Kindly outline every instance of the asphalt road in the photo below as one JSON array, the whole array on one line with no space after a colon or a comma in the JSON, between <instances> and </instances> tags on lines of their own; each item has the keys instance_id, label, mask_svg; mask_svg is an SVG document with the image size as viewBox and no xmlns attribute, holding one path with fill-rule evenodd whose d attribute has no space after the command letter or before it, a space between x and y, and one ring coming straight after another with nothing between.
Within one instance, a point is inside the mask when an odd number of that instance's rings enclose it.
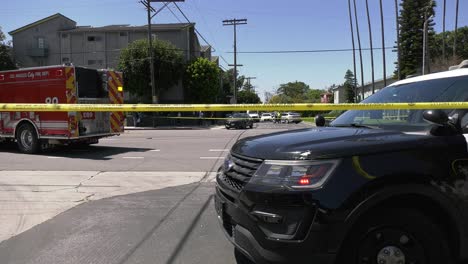
<instances>
[{"instance_id":1,"label":"asphalt road","mask_svg":"<svg viewBox=\"0 0 468 264\"><path fill-rule=\"evenodd\" d=\"M303 123L297 124L288 124L256 123L254 129L240 130L227 130L223 127L212 129L186 130L131 130L120 136L101 139L99 144L84 148L61 148L50 150L38 155L24 155L18 152L15 145L0 145L0 170L6 170L81 171L85 170L100 171L214 171L217 166L216 162L220 157L224 157L225 153L235 142L239 138L278 131L302 128L311 126Z\"/></svg>"},{"instance_id":2,"label":"asphalt road","mask_svg":"<svg viewBox=\"0 0 468 264\"><path fill-rule=\"evenodd\" d=\"M97 145L87 148L64 148L48 151L39 155L23 155L18 153L13 146L0 146L0 206L2 226L0 232L0 262L9 264L36 263L189 263L235 263L232 247L224 237L218 225L213 206L214 172L231 146L240 138L253 135L306 127L308 125L285 125L261 124L251 130L226 130L222 128L195 130L158 130L128 131L122 136L103 140Z\"/></svg>"}]
</instances>

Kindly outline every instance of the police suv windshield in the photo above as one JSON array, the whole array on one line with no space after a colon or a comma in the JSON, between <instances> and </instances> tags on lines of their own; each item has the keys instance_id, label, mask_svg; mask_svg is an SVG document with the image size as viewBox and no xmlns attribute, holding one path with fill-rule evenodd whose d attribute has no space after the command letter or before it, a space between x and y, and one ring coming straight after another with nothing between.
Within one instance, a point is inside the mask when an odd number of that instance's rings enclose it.
<instances>
[{"instance_id":1,"label":"police suv windshield","mask_svg":"<svg viewBox=\"0 0 468 264\"><path fill-rule=\"evenodd\" d=\"M468 98L468 76L444 78L401 84L389 86L363 101L361 103L396 103L419 102L455 102L466 101ZM344 126L362 126L392 129L404 131L422 131L427 129L430 125L428 122L424 121L422 115L425 110L353 110L346 112L331 123L331 126L343 127Z\"/></svg>"}]
</instances>

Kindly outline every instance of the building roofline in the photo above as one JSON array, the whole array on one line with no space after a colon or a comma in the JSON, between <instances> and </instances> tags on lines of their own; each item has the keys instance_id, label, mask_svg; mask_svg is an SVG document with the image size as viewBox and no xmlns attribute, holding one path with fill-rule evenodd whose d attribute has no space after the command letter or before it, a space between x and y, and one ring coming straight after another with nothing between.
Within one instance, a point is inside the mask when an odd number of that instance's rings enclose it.
<instances>
[{"instance_id":1,"label":"building roofline","mask_svg":"<svg viewBox=\"0 0 468 264\"><path fill-rule=\"evenodd\" d=\"M58 17L62 17L71 21L75 23L77 22L65 16L60 13L56 13L56 14L50 16L34 22L26 25L17 29L8 32L8 34L12 35L20 32L25 30L43 23L49 21Z\"/></svg>"},{"instance_id":2,"label":"building roofline","mask_svg":"<svg viewBox=\"0 0 468 264\"><path fill-rule=\"evenodd\" d=\"M106 26L96 27L84 26L86 27L80 26L72 29L62 30L58 32L68 33L81 32L100 32L117 31L115 32L122 31L147 31L147 25L138 26L116 25L108 25ZM152 31L170 31L181 30L195 26L195 23L171 23L169 24L152 24Z\"/></svg>"}]
</instances>

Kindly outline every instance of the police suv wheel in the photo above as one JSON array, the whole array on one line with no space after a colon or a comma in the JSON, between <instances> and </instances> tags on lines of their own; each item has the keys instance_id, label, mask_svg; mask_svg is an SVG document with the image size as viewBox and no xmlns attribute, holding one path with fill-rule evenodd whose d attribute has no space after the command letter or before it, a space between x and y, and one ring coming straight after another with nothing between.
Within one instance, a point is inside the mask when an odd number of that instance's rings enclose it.
<instances>
[{"instance_id":1,"label":"police suv wheel","mask_svg":"<svg viewBox=\"0 0 468 264\"><path fill-rule=\"evenodd\" d=\"M31 154L39 152L40 148L40 142L38 138L37 134L34 128L31 124L24 123L17 128L16 137L17 144L19 149L21 153Z\"/></svg>"},{"instance_id":2,"label":"police suv wheel","mask_svg":"<svg viewBox=\"0 0 468 264\"><path fill-rule=\"evenodd\" d=\"M356 264L367 263L371 264L378 263L397 263L401 264L420 263L432 264L443 263L449 264L453 263L446 235L431 219L422 213L414 209L384 209L376 212L369 216L359 220L356 226L354 227L342 246L340 254L337 263L351 263Z\"/></svg>"}]
</instances>

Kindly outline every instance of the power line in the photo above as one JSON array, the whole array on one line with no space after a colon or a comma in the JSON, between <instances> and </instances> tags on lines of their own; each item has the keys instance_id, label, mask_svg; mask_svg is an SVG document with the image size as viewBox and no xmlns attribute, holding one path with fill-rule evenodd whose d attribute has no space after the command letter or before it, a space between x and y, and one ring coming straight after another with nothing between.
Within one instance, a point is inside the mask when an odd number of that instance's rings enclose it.
<instances>
[{"instance_id":1,"label":"power line","mask_svg":"<svg viewBox=\"0 0 468 264\"><path fill-rule=\"evenodd\" d=\"M168 9L172 14L178 21L180 23L182 23L181 19L175 14L171 8L168 8Z\"/></svg>"},{"instance_id":2,"label":"power line","mask_svg":"<svg viewBox=\"0 0 468 264\"><path fill-rule=\"evenodd\" d=\"M291 53L315 53L336 52L344 52L353 51L353 49L319 49L317 50L287 50L267 51L237 51L237 53L250 54L272 54ZM394 49L394 47L385 47L385 49ZM370 48L363 48L360 50L370 50ZM374 50L377 49L383 49L381 48L373 48ZM225 52L228 53L235 53L233 52Z\"/></svg>"},{"instance_id":3,"label":"power line","mask_svg":"<svg viewBox=\"0 0 468 264\"><path fill-rule=\"evenodd\" d=\"M200 32L194 27L194 31L198 34L203 41L213 49L213 51L216 51L214 47L210 44ZM177 8L187 21L188 23L192 23L181 9L175 1L174 4Z\"/></svg>"},{"instance_id":4,"label":"power line","mask_svg":"<svg viewBox=\"0 0 468 264\"><path fill-rule=\"evenodd\" d=\"M228 62L227 61L224 57L220 55L219 57L227 64L231 64Z\"/></svg>"}]
</instances>

